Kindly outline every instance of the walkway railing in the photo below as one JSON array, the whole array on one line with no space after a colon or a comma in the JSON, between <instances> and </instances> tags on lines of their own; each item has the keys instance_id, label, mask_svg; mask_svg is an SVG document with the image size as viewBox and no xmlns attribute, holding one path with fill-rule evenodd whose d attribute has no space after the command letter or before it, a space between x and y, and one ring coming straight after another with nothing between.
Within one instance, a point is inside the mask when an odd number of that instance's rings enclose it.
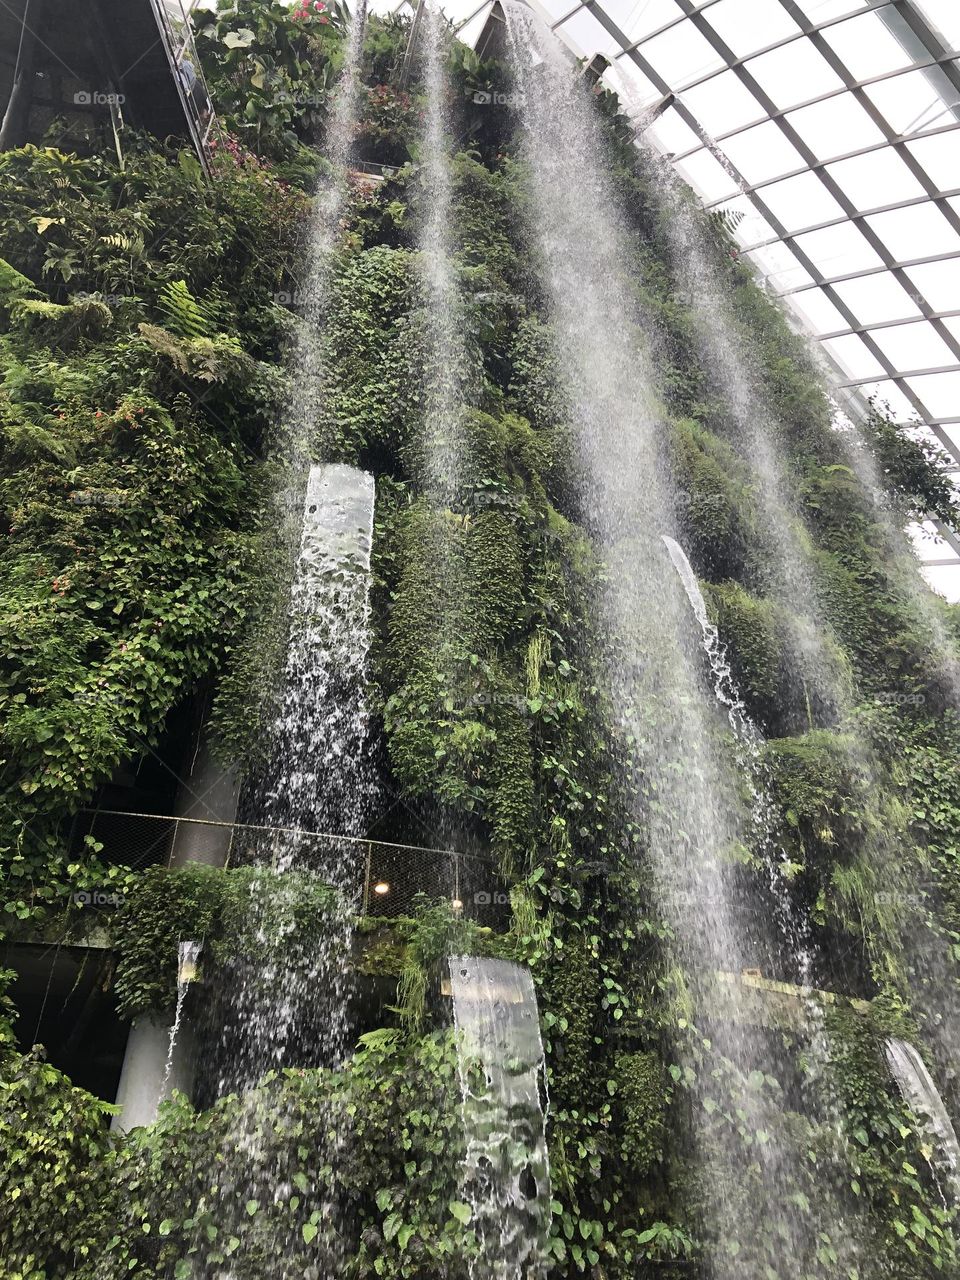
<instances>
[{"instance_id":1,"label":"walkway railing","mask_svg":"<svg viewBox=\"0 0 960 1280\"><path fill-rule=\"evenodd\" d=\"M509 915L509 895L492 859L481 854L314 831L108 809L84 809L77 815L71 842L77 850L87 835L102 845L105 859L137 869L159 864L174 866L193 861L224 865L268 864L291 858L295 864L324 874L334 862L339 869L338 882L348 881L363 915L394 917L411 912L417 894L449 901L457 911L484 924L501 926Z\"/></svg>"}]
</instances>

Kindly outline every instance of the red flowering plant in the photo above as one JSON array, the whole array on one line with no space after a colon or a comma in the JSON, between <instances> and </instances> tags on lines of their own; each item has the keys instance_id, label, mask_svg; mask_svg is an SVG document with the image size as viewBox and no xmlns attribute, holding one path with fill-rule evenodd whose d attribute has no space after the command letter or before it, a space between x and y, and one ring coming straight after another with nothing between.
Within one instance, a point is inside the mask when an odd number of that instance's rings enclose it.
<instances>
[{"instance_id":1,"label":"red flowering plant","mask_svg":"<svg viewBox=\"0 0 960 1280\"><path fill-rule=\"evenodd\" d=\"M293 158L303 144L312 142L322 127L329 90L334 80L348 13L339 0L298 0L292 8L275 0L219 0L217 12L197 14L197 47L215 109L229 131L253 152L279 163Z\"/></svg>"}]
</instances>

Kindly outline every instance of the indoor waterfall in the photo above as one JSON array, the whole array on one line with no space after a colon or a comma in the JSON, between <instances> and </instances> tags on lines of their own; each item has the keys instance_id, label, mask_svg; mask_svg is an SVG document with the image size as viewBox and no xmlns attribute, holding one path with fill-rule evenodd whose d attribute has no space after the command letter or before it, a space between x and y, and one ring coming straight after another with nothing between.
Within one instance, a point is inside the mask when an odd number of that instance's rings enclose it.
<instances>
[{"instance_id":1,"label":"indoor waterfall","mask_svg":"<svg viewBox=\"0 0 960 1280\"><path fill-rule=\"evenodd\" d=\"M510 962L473 956L450 956L449 970L456 1030L461 1103L466 1143L462 1192L471 1209L471 1223L479 1240L480 1256L471 1261L470 1274L478 1280L540 1280L548 1270L548 1238L551 1213L550 1176L541 1090L547 1086L536 996L529 969Z\"/></svg>"},{"instance_id":2,"label":"indoor waterfall","mask_svg":"<svg viewBox=\"0 0 960 1280\"><path fill-rule=\"evenodd\" d=\"M824 618L819 599L817 552L795 505L786 495L797 485L787 434L769 405L753 343L736 320L730 282L723 279L717 249L711 245L707 228L670 166L648 144L644 153L654 174L660 209L660 225L670 250L671 264L695 319L697 343L703 364L719 394L737 452L750 470L763 532L768 590L780 602L792 628L793 655L805 696L810 729L837 716L844 734L840 740L849 770L868 778L872 794L882 795L885 782L877 753L855 711L858 695L850 674L838 663L839 643ZM905 958L905 975L942 1071L948 1069L960 1051L960 1005L952 976L952 963L941 921L950 916L933 877L888 839L884 822L876 823L864 850L861 874L873 900L860 909L876 914L890 942ZM916 562L903 547L904 535L894 530L889 514L878 512L870 496L877 486L862 488L857 499L872 508L890 556L890 573L895 589L913 610L948 699L956 688L957 664L951 657L936 607L923 586ZM850 436L852 429L836 432L839 445L862 478L878 481L875 464Z\"/></svg>"},{"instance_id":3,"label":"indoor waterfall","mask_svg":"<svg viewBox=\"0 0 960 1280\"><path fill-rule=\"evenodd\" d=\"M925 1063L915 1046L896 1038L888 1038L885 1049L890 1070L908 1106L927 1125L939 1150L939 1159L935 1162L946 1169L952 1199L956 1200L960 1194L960 1143L946 1107Z\"/></svg>"},{"instance_id":4,"label":"indoor waterfall","mask_svg":"<svg viewBox=\"0 0 960 1280\"><path fill-rule=\"evenodd\" d=\"M715 704L701 672L699 638L681 607L682 595L660 537L675 527L675 499L663 450L663 418L642 353L648 343L628 272L629 242L601 167L602 137L559 44L526 6L513 3L506 7L526 159L532 179L528 193L534 238L558 335L558 357L577 438L584 485L583 512L608 565L603 607L615 654L608 667L609 692L627 739L658 802L639 806L637 816L646 822L659 908L674 930L676 949L695 978L707 1014L715 975L763 966L780 948L734 853L745 828L729 766L719 750ZM734 982L726 995L734 1004L729 1020L711 1026L711 1039L729 1065L736 1101L759 1136L755 1148L760 1216L778 1222L785 1250L798 1259L811 1256L809 1226L791 1205L801 1183L797 1158L777 1126L778 1096L746 1081L776 1077L780 1064L769 1041L750 1028ZM738 1199L736 1158L702 1119L694 1120L703 1163L712 1178L713 1230L720 1234ZM825 1237L848 1263L853 1245L842 1211L823 1185L813 1206ZM721 1249L710 1260L716 1276L744 1276L745 1260L725 1258ZM804 958L791 955L794 977Z\"/></svg>"}]
</instances>

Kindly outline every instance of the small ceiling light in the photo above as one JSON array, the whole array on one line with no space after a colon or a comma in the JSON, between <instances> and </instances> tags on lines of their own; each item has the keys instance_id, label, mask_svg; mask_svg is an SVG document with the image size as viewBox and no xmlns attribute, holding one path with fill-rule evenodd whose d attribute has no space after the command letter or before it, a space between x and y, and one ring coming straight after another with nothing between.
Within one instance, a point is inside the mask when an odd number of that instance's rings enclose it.
<instances>
[{"instance_id":1,"label":"small ceiling light","mask_svg":"<svg viewBox=\"0 0 960 1280\"><path fill-rule=\"evenodd\" d=\"M373 887L373 892L381 896L387 894L390 890L390 884L384 881L378 881Z\"/></svg>"}]
</instances>

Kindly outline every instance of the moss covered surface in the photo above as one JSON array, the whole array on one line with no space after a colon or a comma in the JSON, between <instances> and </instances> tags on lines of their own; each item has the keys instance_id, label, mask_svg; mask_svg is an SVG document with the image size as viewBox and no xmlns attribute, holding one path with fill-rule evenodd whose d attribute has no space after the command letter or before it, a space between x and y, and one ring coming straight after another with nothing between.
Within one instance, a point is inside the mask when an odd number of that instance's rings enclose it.
<instances>
[{"instance_id":1,"label":"moss covered surface","mask_svg":"<svg viewBox=\"0 0 960 1280\"><path fill-rule=\"evenodd\" d=\"M521 167L478 120L475 150L455 160L457 261L479 394L459 414L467 483L454 508L431 506L422 483L423 303L417 273L418 170L411 165L349 208L325 333L329 381L317 452L376 472L373 676L386 779L403 806L450 839L491 849L511 890L511 928L492 936L426 903L414 918L360 929L358 968L399 981L396 1007L338 1071L292 1070L197 1114L181 1099L152 1128L124 1138L105 1131L103 1106L41 1060L5 1043L0 1115L0 1248L10 1280L269 1275L272 1251L309 1277L334 1264L347 1277L466 1277L474 1240L457 1201L458 1099L452 1045L435 997L442 957L457 945L529 964L537 987L550 1081L554 1275L614 1280L696 1274L706 1244L742 1258L745 1276L792 1276L775 1222L757 1220L765 1138L741 1125L732 1077L709 1040L710 1009L698 1008L669 960L669 932L651 904L649 873L604 695L594 604L603 570L579 521L577 473L557 384L549 323L523 265ZM201 933L229 951L243 872L131 872L67 850L68 820L120 763L157 739L169 710L203 680L218 678L221 749L233 757L252 751L250 603L271 524L264 446L285 399L281 354L292 321L281 304L307 209L265 160L238 151L202 198L187 167L145 145L121 174L111 164L27 149L0 157L4 379L0 394L5 542L1 567L7 634L1 673L4 923L12 938L77 920L71 894L107 882L128 893L115 929L118 996L126 1013L169 1007L176 939ZM810 923L819 986L870 998L869 1011L827 1011L841 1121L807 1113L797 1083L808 1047L779 1031L785 1079L757 1079L801 1174L782 1194L810 1223L804 1276L836 1280L841 1242L824 1237L814 1207L824 1169L844 1167L850 1227L865 1243L863 1280L958 1274L952 1211L942 1207L922 1126L894 1094L882 1060L885 1034L913 1035L923 1018L898 940L904 922L934 929L954 963L960 942L958 734L923 619L898 589L886 535L830 428L830 410L800 343L712 232L739 320L759 353L763 379L790 458L821 603L851 695L848 723L812 705L788 658L790 619L765 582L757 498L695 353L691 317L677 298L649 184L606 99L611 163L632 219L638 286L661 332L681 533L751 713L770 739L764 757L797 908ZM877 462L904 516L947 502L930 461L880 422L874 431ZM242 1116L284 1192L272 1205L247 1201L223 1162ZM740 1152L739 1213L707 1239L710 1146ZM409 127L404 104L371 99L369 132L396 160ZM310 1132L345 1112L354 1138L335 1166L314 1168ZM690 1149L691 1062L709 1086L705 1148ZM336 1243L324 1215L333 1199L346 1205L349 1237ZM299 149L272 132L263 153L290 165ZM379 67L401 38L386 25L370 50ZM895 879L875 875L876 848L897 849ZM485 72L459 57L455 83L464 92ZM870 769L851 766L850 734L870 745ZM304 886L304 921L318 928L317 885ZM934 604L946 635L960 633L956 609ZM402 816L379 838L409 837ZM452 609L443 609L448 574L458 583Z\"/></svg>"}]
</instances>

